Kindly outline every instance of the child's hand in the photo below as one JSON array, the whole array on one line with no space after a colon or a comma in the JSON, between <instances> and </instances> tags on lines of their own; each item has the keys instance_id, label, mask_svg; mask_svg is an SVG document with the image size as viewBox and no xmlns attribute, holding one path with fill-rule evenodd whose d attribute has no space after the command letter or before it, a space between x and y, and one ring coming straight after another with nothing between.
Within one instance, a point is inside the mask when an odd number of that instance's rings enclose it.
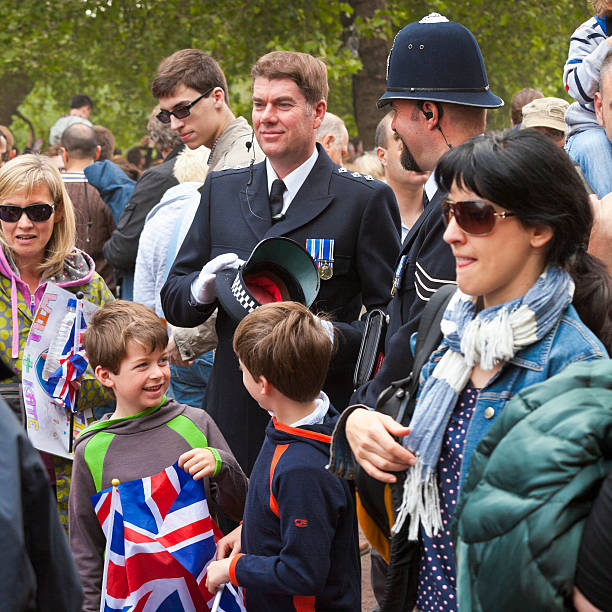
<instances>
[{"instance_id":1,"label":"child's hand","mask_svg":"<svg viewBox=\"0 0 612 612\"><path fill-rule=\"evenodd\" d=\"M217 543L217 559L223 559L227 557L230 558L241 552L241 535L242 525L240 525L231 532L222 538Z\"/></svg>"},{"instance_id":2,"label":"child's hand","mask_svg":"<svg viewBox=\"0 0 612 612\"><path fill-rule=\"evenodd\" d=\"M209 564L207 570L206 588L211 593L217 592L218 588L230 581L229 572L229 568L232 560L229 558L218 561L214 561Z\"/></svg>"},{"instance_id":3,"label":"child's hand","mask_svg":"<svg viewBox=\"0 0 612 612\"><path fill-rule=\"evenodd\" d=\"M192 476L196 480L200 479L206 476L211 476L214 472L216 468L216 460L214 455L209 449L201 448L197 448L186 452L181 455L178 462L179 466Z\"/></svg>"}]
</instances>

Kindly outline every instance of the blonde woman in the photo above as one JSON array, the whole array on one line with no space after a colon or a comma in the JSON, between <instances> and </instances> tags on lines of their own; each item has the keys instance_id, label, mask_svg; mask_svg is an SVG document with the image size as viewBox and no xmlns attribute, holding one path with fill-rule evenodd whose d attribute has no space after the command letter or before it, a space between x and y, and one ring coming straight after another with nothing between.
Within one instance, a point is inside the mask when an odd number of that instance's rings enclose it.
<instances>
[{"instance_id":1,"label":"blonde woman","mask_svg":"<svg viewBox=\"0 0 612 612\"><path fill-rule=\"evenodd\" d=\"M75 217L73 207L58 170L46 156L24 155L12 160L0 168L0 307L0 356L15 372L15 376L0 386L0 394L24 423L24 416L20 387L23 351L35 314L49 280L71 292L81 291L92 303L101 305L114 298L95 269L93 261L89 255L75 248ZM91 374L85 373L80 394L79 409L104 403L102 389ZM53 462L53 456L42 454L53 485L56 481L56 471L61 471L63 475L58 481L68 482L60 461ZM67 501L67 491L57 487L58 500Z\"/></svg>"}]
</instances>

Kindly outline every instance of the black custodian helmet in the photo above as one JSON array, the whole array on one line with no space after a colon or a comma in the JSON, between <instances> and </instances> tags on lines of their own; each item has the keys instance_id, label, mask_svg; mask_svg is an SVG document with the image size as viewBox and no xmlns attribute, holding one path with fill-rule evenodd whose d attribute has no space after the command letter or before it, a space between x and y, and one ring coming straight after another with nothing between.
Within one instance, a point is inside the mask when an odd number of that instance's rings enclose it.
<instances>
[{"instance_id":1,"label":"black custodian helmet","mask_svg":"<svg viewBox=\"0 0 612 612\"><path fill-rule=\"evenodd\" d=\"M378 102L379 109L395 99L425 100L487 108L503 107L504 101L490 91L484 61L478 44L472 33L462 25L448 20L437 13L432 13L420 21L407 25L396 36L388 58L387 71L387 89Z\"/></svg>"}]
</instances>

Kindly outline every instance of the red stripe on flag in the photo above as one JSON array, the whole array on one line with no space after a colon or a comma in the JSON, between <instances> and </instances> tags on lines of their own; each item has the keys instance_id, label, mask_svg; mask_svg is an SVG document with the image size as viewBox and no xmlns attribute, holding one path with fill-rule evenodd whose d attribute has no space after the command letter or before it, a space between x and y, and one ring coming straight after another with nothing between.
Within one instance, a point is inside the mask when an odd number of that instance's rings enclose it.
<instances>
[{"instance_id":1,"label":"red stripe on flag","mask_svg":"<svg viewBox=\"0 0 612 612\"><path fill-rule=\"evenodd\" d=\"M96 515L100 524L102 526L108 517L110 511L111 501L110 491L105 497L103 502L96 514Z\"/></svg>"},{"instance_id":2,"label":"red stripe on flag","mask_svg":"<svg viewBox=\"0 0 612 612\"><path fill-rule=\"evenodd\" d=\"M168 477L166 471L165 471L150 477L151 493L151 497L158 507L162 519L164 519L168 513L178 494L172 483Z\"/></svg>"},{"instance_id":3,"label":"red stripe on flag","mask_svg":"<svg viewBox=\"0 0 612 612\"><path fill-rule=\"evenodd\" d=\"M157 538L158 542L167 548L179 543L184 542L189 539L198 535L202 535L209 531L213 528L211 519L208 517L201 520L183 526L163 536Z\"/></svg>"},{"instance_id":4,"label":"red stripe on flag","mask_svg":"<svg viewBox=\"0 0 612 612\"><path fill-rule=\"evenodd\" d=\"M129 590L125 566L117 565L110 559L108 563L106 593L112 597L118 599L125 599L129 594Z\"/></svg>"}]
</instances>

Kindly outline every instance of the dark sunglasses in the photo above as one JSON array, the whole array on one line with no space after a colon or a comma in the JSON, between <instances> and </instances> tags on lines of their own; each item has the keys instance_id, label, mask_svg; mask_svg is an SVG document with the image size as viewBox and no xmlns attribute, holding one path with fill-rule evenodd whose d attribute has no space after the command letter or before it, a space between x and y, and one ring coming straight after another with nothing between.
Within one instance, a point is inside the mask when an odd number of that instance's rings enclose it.
<instances>
[{"instance_id":1,"label":"dark sunglasses","mask_svg":"<svg viewBox=\"0 0 612 612\"><path fill-rule=\"evenodd\" d=\"M504 219L510 217L515 216L515 213L509 212L496 212L492 206L484 201L476 200L469 200L456 202L446 197L442 202L442 212L444 223L448 226L452 214L458 225L465 233L475 236L484 236L490 234L494 229L496 222L496 218Z\"/></svg>"},{"instance_id":2,"label":"dark sunglasses","mask_svg":"<svg viewBox=\"0 0 612 612\"><path fill-rule=\"evenodd\" d=\"M214 87L211 88L186 105L178 107L171 111L165 110L161 110L156 116L159 121L165 124L169 124L171 121L171 116L174 115L178 119L184 119L190 115L190 109L203 98L208 96L213 91Z\"/></svg>"},{"instance_id":3,"label":"dark sunglasses","mask_svg":"<svg viewBox=\"0 0 612 612\"><path fill-rule=\"evenodd\" d=\"M55 206L51 204L40 203L30 205L23 208L15 205L10 205L4 204L0 205L0 220L9 223L15 223L19 220L24 212L32 222L43 222L49 220L54 211Z\"/></svg>"}]
</instances>

